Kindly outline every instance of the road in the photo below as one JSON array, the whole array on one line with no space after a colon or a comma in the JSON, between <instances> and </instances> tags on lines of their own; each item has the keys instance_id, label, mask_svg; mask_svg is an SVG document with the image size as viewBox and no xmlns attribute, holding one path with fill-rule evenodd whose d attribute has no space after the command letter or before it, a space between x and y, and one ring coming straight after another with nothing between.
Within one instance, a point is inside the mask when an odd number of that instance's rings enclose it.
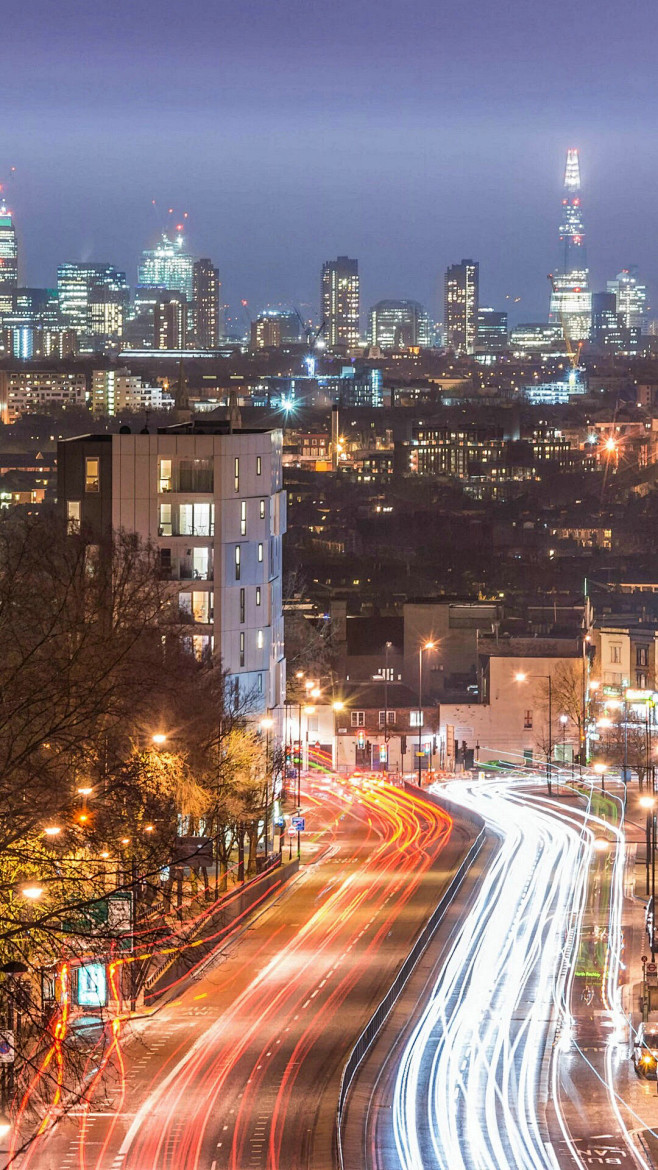
<instances>
[{"instance_id":1,"label":"road","mask_svg":"<svg viewBox=\"0 0 658 1170\"><path fill-rule=\"evenodd\" d=\"M468 846L470 835L434 806L389 786L356 787L330 779L312 783L303 800L310 837L317 836L318 854L309 854L298 878L250 924L239 939L217 953L186 990L147 1021L135 1026L132 1038L117 1050L113 1081L105 1077L90 1105L48 1130L16 1164L23 1170L197 1170L272 1170L330 1166L339 1073L353 1041L383 995L429 910L436 904L450 872Z\"/></svg>"},{"instance_id":2,"label":"road","mask_svg":"<svg viewBox=\"0 0 658 1170\"><path fill-rule=\"evenodd\" d=\"M490 833L488 864L474 876L458 921L436 939L437 950L408 1028L392 1017L389 1038L382 1037L355 1087L361 1099L369 1092L362 1152L346 1160L346 1170L367 1167L385 1170L537 1170L589 1165L648 1166L629 1134L629 1122L615 1094L615 1074L626 1053L627 1032L620 999L624 854L622 829L606 826L571 795L549 800L539 781L505 777L446 785L447 796L484 817ZM598 850L604 836L610 848Z\"/></svg>"}]
</instances>

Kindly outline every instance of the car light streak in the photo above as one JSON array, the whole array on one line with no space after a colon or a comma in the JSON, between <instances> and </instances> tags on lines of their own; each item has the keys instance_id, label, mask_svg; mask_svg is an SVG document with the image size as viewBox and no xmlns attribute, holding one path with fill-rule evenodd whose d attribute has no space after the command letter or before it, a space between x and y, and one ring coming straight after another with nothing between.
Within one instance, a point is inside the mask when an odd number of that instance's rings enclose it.
<instances>
[{"instance_id":1,"label":"car light streak","mask_svg":"<svg viewBox=\"0 0 658 1170\"><path fill-rule=\"evenodd\" d=\"M612 1053L623 1022L620 1004L621 910L623 894L623 832L593 815L591 809L569 807L543 795L529 794L529 778L498 777L478 782L452 782L443 789L451 800L481 814L501 844L482 878L474 904L451 946L429 999L406 1044L398 1066L393 1105L393 1127L399 1164L406 1170L533 1170L554 1170L558 1164L544 1118L544 1103L551 1092L567 1147L576 1165L583 1166L559 1106L559 1051L572 1043L573 1030L570 1006L578 938L584 910L595 835L603 828L615 839L607 958L603 979L604 1003L613 1031L606 1058L606 1077L613 1105ZM636 1152L615 1101L613 1107L622 1134L640 1166L646 1165ZM557 1057L551 1061L551 1038L557 1036Z\"/></svg>"}]
</instances>

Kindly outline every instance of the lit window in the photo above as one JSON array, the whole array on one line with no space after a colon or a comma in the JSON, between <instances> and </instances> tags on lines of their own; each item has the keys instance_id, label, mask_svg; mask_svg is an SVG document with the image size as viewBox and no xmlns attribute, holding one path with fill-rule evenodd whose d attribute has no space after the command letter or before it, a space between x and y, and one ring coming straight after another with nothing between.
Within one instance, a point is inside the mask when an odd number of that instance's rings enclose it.
<instances>
[{"instance_id":1,"label":"lit window","mask_svg":"<svg viewBox=\"0 0 658 1170\"><path fill-rule=\"evenodd\" d=\"M235 581L240 580L241 574L241 549L240 545L236 545L235 550Z\"/></svg>"},{"instance_id":2,"label":"lit window","mask_svg":"<svg viewBox=\"0 0 658 1170\"><path fill-rule=\"evenodd\" d=\"M264 638L263 631L261 628L257 633L257 648L262 650L264 643Z\"/></svg>"},{"instance_id":3,"label":"lit window","mask_svg":"<svg viewBox=\"0 0 658 1170\"><path fill-rule=\"evenodd\" d=\"M422 726L423 721L421 712L419 710L415 710L410 712L410 716L409 720L410 726L414 727L418 727Z\"/></svg>"},{"instance_id":4,"label":"lit window","mask_svg":"<svg viewBox=\"0 0 658 1170\"><path fill-rule=\"evenodd\" d=\"M259 542L258 547L258 561L261 562L263 561L263 544Z\"/></svg>"},{"instance_id":5,"label":"lit window","mask_svg":"<svg viewBox=\"0 0 658 1170\"><path fill-rule=\"evenodd\" d=\"M239 491L239 457L235 457L234 462L234 489L236 492Z\"/></svg>"},{"instance_id":6,"label":"lit window","mask_svg":"<svg viewBox=\"0 0 658 1170\"><path fill-rule=\"evenodd\" d=\"M256 591L256 606L260 606L261 604L261 588L257 586Z\"/></svg>"},{"instance_id":7,"label":"lit window","mask_svg":"<svg viewBox=\"0 0 658 1170\"><path fill-rule=\"evenodd\" d=\"M263 519L265 518L265 500L261 498L260 503L260 518Z\"/></svg>"},{"instance_id":8,"label":"lit window","mask_svg":"<svg viewBox=\"0 0 658 1170\"><path fill-rule=\"evenodd\" d=\"M247 528L247 505L245 500L241 501L240 524L240 532L241 536L246 536Z\"/></svg>"},{"instance_id":9,"label":"lit window","mask_svg":"<svg viewBox=\"0 0 658 1170\"><path fill-rule=\"evenodd\" d=\"M159 482L159 493L170 492L173 490L172 479L172 463L171 459L160 459Z\"/></svg>"},{"instance_id":10,"label":"lit window","mask_svg":"<svg viewBox=\"0 0 658 1170\"><path fill-rule=\"evenodd\" d=\"M239 653L240 661L240 667L244 667L245 663L245 635L242 631L239 636L239 643L240 649Z\"/></svg>"},{"instance_id":11,"label":"lit window","mask_svg":"<svg viewBox=\"0 0 658 1170\"><path fill-rule=\"evenodd\" d=\"M79 531L81 518L81 501L68 501L67 506L67 523L69 532L75 532Z\"/></svg>"},{"instance_id":12,"label":"lit window","mask_svg":"<svg viewBox=\"0 0 658 1170\"><path fill-rule=\"evenodd\" d=\"M610 649L610 662L615 664L621 663L621 651L622 649L621 644L611 644Z\"/></svg>"},{"instance_id":13,"label":"lit window","mask_svg":"<svg viewBox=\"0 0 658 1170\"><path fill-rule=\"evenodd\" d=\"M256 456L256 472L257 476L260 476L262 472L262 461L261 456Z\"/></svg>"},{"instance_id":14,"label":"lit window","mask_svg":"<svg viewBox=\"0 0 658 1170\"><path fill-rule=\"evenodd\" d=\"M172 508L171 504L161 504L160 507L159 530L159 536L172 536Z\"/></svg>"},{"instance_id":15,"label":"lit window","mask_svg":"<svg viewBox=\"0 0 658 1170\"><path fill-rule=\"evenodd\" d=\"M85 460L85 492L90 493L99 493L100 489L99 468L99 458L95 457L87 457Z\"/></svg>"},{"instance_id":16,"label":"lit window","mask_svg":"<svg viewBox=\"0 0 658 1170\"><path fill-rule=\"evenodd\" d=\"M354 727L361 727L365 726L365 711L351 711L351 725Z\"/></svg>"}]
</instances>

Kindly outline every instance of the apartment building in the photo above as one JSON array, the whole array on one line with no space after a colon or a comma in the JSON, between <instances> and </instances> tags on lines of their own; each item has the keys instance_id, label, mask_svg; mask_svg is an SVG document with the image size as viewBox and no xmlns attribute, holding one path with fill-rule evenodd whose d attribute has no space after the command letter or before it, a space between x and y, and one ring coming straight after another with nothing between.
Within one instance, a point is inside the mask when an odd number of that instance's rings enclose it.
<instances>
[{"instance_id":1,"label":"apartment building","mask_svg":"<svg viewBox=\"0 0 658 1170\"><path fill-rule=\"evenodd\" d=\"M200 657L216 652L231 676L238 680L242 693L253 696L254 710L279 707L286 692L282 603L282 538L286 528L286 500L282 485L282 434L280 430L234 430L230 423L196 419L152 432L81 436L58 443L58 501L70 525L81 525L93 535L120 529L134 531L159 546L161 571L177 590L182 620L190 625L190 648Z\"/></svg>"}]
</instances>

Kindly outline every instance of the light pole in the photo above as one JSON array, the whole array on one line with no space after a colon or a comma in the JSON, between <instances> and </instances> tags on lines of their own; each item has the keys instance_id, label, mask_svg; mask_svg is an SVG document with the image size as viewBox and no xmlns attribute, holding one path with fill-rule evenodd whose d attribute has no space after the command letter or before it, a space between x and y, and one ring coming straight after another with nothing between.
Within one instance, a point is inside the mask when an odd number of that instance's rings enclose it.
<instances>
[{"instance_id":1,"label":"light pole","mask_svg":"<svg viewBox=\"0 0 658 1170\"><path fill-rule=\"evenodd\" d=\"M423 721L422 684L423 680L423 652L435 650L435 642L429 641L419 647L419 730L418 753L418 786L422 788L422 743Z\"/></svg>"},{"instance_id":2,"label":"light pole","mask_svg":"<svg viewBox=\"0 0 658 1170\"><path fill-rule=\"evenodd\" d=\"M546 774L548 795L552 795L552 753L553 749L552 740L552 676L548 674L529 675L525 672L519 670L514 677L517 682L524 682L530 677L540 678L548 681L548 745L546 765Z\"/></svg>"},{"instance_id":3,"label":"light pole","mask_svg":"<svg viewBox=\"0 0 658 1170\"><path fill-rule=\"evenodd\" d=\"M596 762L593 767L594 772L601 777L601 789L602 793L605 793L605 781L606 765L600 762Z\"/></svg>"},{"instance_id":4,"label":"light pole","mask_svg":"<svg viewBox=\"0 0 658 1170\"><path fill-rule=\"evenodd\" d=\"M301 718L302 708L300 704L300 722L299 727L300 735L298 759L299 763L297 775L297 816L301 816L301 753L302 749L301 736ZM308 716L315 712L315 707L311 705L306 705L303 709L303 711L307 718L306 727L306 741L308 745ZM297 831L297 856L299 860L301 856L301 834L299 828Z\"/></svg>"},{"instance_id":5,"label":"light pole","mask_svg":"<svg viewBox=\"0 0 658 1170\"><path fill-rule=\"evenodd\" d=\"M344 710L345 705L342 700L337 700L332 703L332 707L334 714L334 741L333 750L334 756L333 765L335 769L338 767L338 749L336 725L336 716Z\"/></svg>"},{"instance_id":6,"label":"light pole","mask_svg":"<svg viewBox=\"0 0 658 1170\"><path fill-rule=\"evenodd\" d=\"M388 732L388 693L389 671L389 653L392 646L392 642L388 640L385 644L385 675L384 679L385 701L385 713L384 734L386 758L385 763L385 769L388 774L389 769L388 748L389 733Z\"/></svg>"},{"instance_id":7,"label":"light pole","mask_svg":"<svg viewBox=\"0 0 658 1170\"><path fill-rule=\"evenodd\" d=\"M652 848L652 812L655 806L655 798L650 796L642 796L639 801L640 806L646 810L646 895L648 896L650 892L650 871Z\"/></svg>"},{"instance_id":8,"label":"light pole","mask_svg":"<svg viewBox=\"0 0 658 1170\"><path fill-rule=\"evenodd\" d=\"M265 863L267 865L269 849L269 797L270 775L270 731L275 721L271 717L267 716L260 720L260 728L266 732L265 779L265 804L264 827Z\"/></svg>"}]
</instances>

